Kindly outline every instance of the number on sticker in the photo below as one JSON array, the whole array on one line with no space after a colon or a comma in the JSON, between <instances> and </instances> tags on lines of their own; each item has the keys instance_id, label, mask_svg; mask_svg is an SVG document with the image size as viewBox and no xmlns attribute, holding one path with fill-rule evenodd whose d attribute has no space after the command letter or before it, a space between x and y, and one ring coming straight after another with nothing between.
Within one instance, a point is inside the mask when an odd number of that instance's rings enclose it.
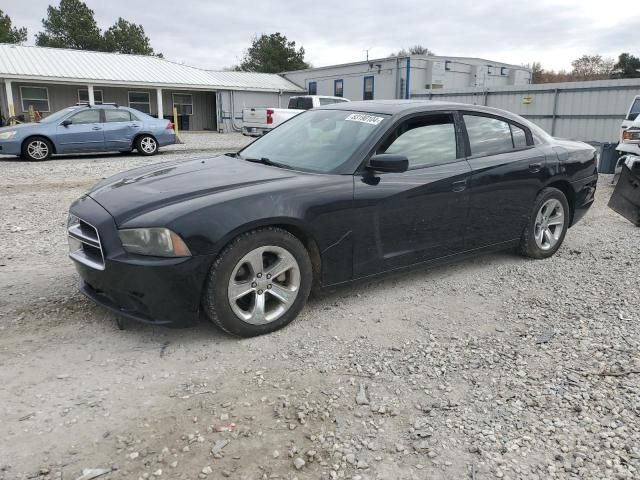
<instances>
[{"instance_id":1,"label":"number on sticker","mask_svg":"<svg viewBox=\"0 0 640 480\"><path fill-rule=\"evenodd\" d=\"M377 125L385 118L371 115L354 113L348 116L345 120L349 121L353 121L371 124L373 125Z\"/></svg>"}]
</instances>

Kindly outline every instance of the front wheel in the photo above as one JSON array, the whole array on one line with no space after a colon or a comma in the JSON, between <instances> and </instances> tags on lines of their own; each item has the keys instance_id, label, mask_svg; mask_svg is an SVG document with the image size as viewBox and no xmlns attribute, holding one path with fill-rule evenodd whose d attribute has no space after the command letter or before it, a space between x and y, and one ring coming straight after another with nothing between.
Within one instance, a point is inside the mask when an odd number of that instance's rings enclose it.
<instances>
[{"instance_id":1,"label":"front wheel","mask_svg":"<svg viewBox=\"0 0 640 480\"><path fill-rule=\"evenodd\" d=\"M555 188L550 187L542 190L536 198L528 222L521 239L520 250L523 255L531 258L540 259L551 257L560 247L568 229L570 217L570 209L566 198L563 192Z\"/></svg>"},{"instance_id":2,"label":"front wheel","mask_svg":"<svg viewBox=\"0 0 640 480\"><path fill-rule=\"evenodd\" d=\"M236 336L249 337L269 333L281 328L295 319L306 303L312 284L312 268L310 258L303 244L292 234L280 228L268 227L249 232L239 236L226 247L213 264L206 283L203 299L203 307L208 317L223 330Z\"/></svg>"},{"instance_id":3,"label":"front wheel","mask_svg":"<svg viewBox=\"0 0 640 480\"><path fill-rule=\"evenodd\" d=\"M148 156L156 154L158 150L158 145L157 141L153 136L149 135L143 135L137 138L136 145L136 149L141 155Z\"/></svg>"},{"instance_id":4,"label":"front wheel","mask_svg":"<svg viewBox=\"0 0 640 480\"><path fill-rule=\"evenodd\" d=\"M22 153L21 157L30 161L41 161L49 159L51 156L53 149L51 142L47 139L43 137L33 137L25 141L22 147Z\"/></svg>"}]
</instances>

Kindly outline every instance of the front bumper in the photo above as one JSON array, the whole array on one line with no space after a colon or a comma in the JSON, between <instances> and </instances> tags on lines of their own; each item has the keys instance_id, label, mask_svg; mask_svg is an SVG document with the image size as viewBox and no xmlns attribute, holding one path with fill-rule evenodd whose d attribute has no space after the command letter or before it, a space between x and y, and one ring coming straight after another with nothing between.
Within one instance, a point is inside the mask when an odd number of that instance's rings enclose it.
<instances>
[{"instance_id":1,"label":"front bumper","mask_svg":"<svg viewBox=\"0 0 640 480\"><path fill-rule=\"evenodd\" d=\"M21 155L21 140L0 140L0 155Z\"/></svg>"},{"instance_id":2,"label":"front bumper","mask_svg":"<svg viewBox=\"0 0 640 480\"><path fill-rule=\"evenodd\" d=\"M96 202L89 197L84 197L72 204L71 213L94 226L99 235L105 264L102 269L93 268L73 258L75 266L82 280L81 291L92 300L118 314L145 323L178 327L190 326L196 323L198 319L202 290L212 259L207 256L198 256L185 258L170 258L148 257L129 254L123 250L119 240L115 223L110 215Z\"/></svg>"}]
</instances>

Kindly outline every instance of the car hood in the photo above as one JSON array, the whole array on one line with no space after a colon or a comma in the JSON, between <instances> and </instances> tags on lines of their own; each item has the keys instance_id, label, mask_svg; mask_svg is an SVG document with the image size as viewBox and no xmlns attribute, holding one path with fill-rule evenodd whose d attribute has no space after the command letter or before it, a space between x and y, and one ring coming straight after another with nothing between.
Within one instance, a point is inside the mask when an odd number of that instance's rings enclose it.
<instances>
[{"instance_id":1,"label":"car hood","mask_svg":"<svg viewBox=\"0 0 640 480\"><path fill-rule=\"evenodd\" d=\"M245 189L256 185L279 181L298 175L293 171L255 163L224 155L213 158L202 158L184 162L177 161L153 165L127 171L108 178L98 183L88 194L112 215L118 225L143 214L171 204L234 189Z\"/></svg>"},{"instance_id":2,"label":"car hood","mask_svg":"<svg viewBox=\"0 0 640 480\"><path fill-rule=\"evenodd\" d=\"M15 130L20 131L24 131L29 130L35 128L41 124L38 123L33 122L35 123L29 123L17 124L13 126L9 126L3 127L0 128L0 132L11 131Z\"/></svg>"}]
</instances>

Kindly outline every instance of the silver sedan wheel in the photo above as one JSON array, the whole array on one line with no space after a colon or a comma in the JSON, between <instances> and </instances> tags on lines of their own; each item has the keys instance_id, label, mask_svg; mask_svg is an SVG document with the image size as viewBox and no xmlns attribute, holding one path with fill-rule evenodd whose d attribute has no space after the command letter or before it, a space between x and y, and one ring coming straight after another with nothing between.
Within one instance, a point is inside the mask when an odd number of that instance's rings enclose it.
<instances>
[{"instance_id":1,"label":"silver sedan wheel","mask_svg":"<svg viewBox=\"0 0 640 480\"><path fill-rule=\"evenodd\" d=\"M39 140L34 140L29 143L27 147L27 152L30 157L36 160L43 160L48 156L49 152L49 148L46 142Z\"/></svg>"},{"instance_id":2,"label":"silver sedan wheel","mask_svg":"<svg viewBox=\"0 0 640 480\"><path fill-rule=\"evenodd\" d=\"M253 250L246 255L237 263L232 272L228 287L228 299L232 310L237 317L246 322L255 325L263 325L277 320L293 305L299 293L301 279L299 266L293 255L283 248L276 246L263 246Z\"/></svg>"},{"instance_id":3,"label":"silver sedan wheel","mask_svg":"<svg viewBox=\"0 0 640 480\"><path fill-rule=\"evenodd\" d=\"M542 250L547 251L555 247L561 237L564 228L565 218L564 208L559 200L553 198L546 201L541 207L537 214L534 233L536 244Z\"/></svg>"},{"instance_id":4,"label":"silver sedan wheel","mask_svg":"<svg viewBox=\"0 0 640 480\"><path fill-rule=\"evenodd\" d=\"M157 148L157 144L155 140L151 137L144 137L140 142L140 146L144 152L150 154L150 153L154 153Z\"/></svg>"}]
</instances>

